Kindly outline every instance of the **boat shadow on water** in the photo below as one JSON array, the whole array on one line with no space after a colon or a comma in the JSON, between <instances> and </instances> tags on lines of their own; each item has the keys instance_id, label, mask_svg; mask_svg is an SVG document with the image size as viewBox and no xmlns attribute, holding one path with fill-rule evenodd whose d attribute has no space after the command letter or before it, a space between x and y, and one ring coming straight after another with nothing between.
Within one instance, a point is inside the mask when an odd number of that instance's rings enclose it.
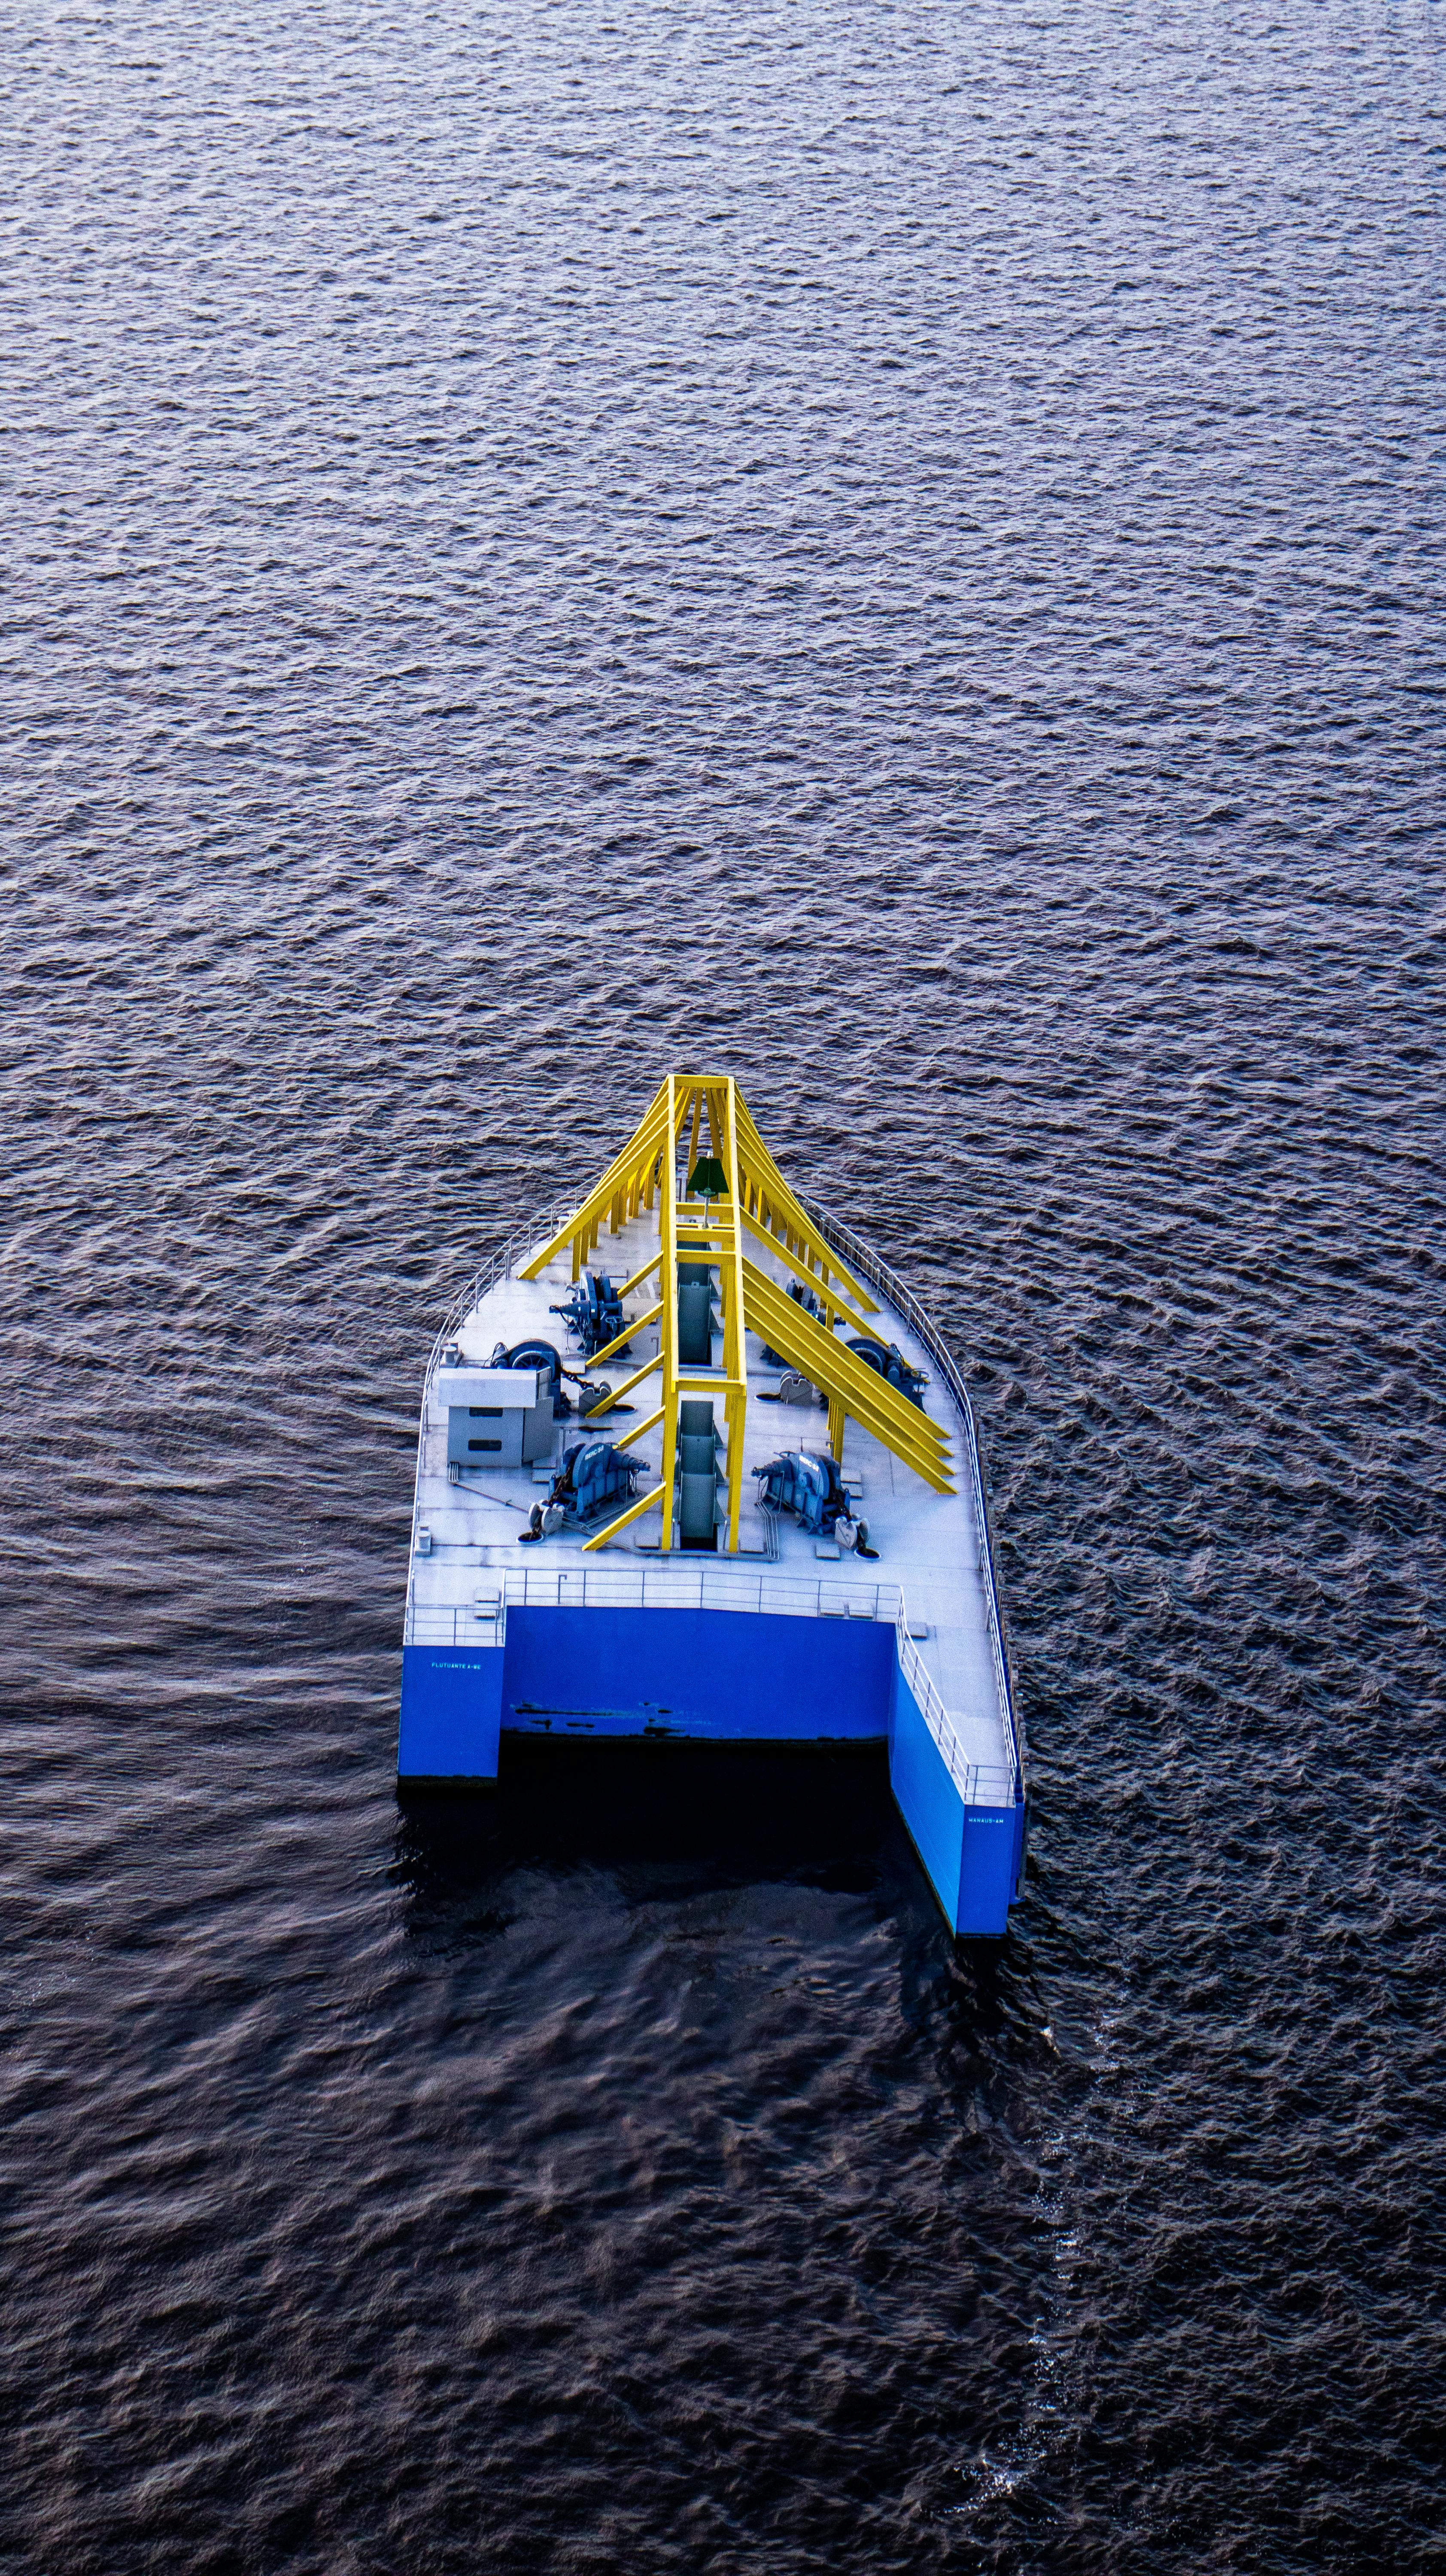
<instances>
[{"instance_id":1,"label":"boat shadow on water","mask_svg":"<svg viewBox=\"0 0 1446 2576\"><path fill-rule=\"evenodd\" d=\"M890 1791L887 1751L883 1746L795 1749L571 1742L521 1736L505 1743L497 1787L480 1793L399 1787L394 1881L403 1893L408 1935L432 1954L456 1954L508 1931L527 1907L522 1881L600 1876L613 1880L626 1904L686 1904L715 1894L745 1898L751 1888L767 1910L783 1889L834 1902L860 1935L887 1921L897 1943L909 2010L962 2012L980 2036L1015 2019L1019 1965L1014 1941L952 1939L932 1902Z\"/></svg>"},{"instance_id":2,"label":"boat shadow on water","mask_svg":"<svg viewBox=\"0 0 1446 2576\"><path fill-rule=\"evenodd\" d=\"M456 1920L458 1907L522 1869L567 1873L582 1868L621 1873L632 1886L675 1895L790 1881L840 1894L886 1893L891 1908L903 1890L914 1899L908 1848L890 1800L886 1752L874 1746L827 1753L688 1745L593 1745L524 1738L506 1743L497 1788L474 1794L400 1787L397 1871L409 1894L414 1928L423 1936Z\"/></svg>"}]
</instances>

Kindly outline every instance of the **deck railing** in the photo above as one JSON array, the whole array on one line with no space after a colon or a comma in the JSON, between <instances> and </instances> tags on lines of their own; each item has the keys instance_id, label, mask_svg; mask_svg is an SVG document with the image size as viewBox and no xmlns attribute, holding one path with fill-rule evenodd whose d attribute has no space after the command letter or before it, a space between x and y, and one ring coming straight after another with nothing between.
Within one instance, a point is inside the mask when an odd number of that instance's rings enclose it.
<instances>
[{"instance_id":1,"label":"deck railing","mask_svg":"<svg viewBox=\"0 0 1446 2576\"><path fill-rule=\"evenodd\" d=\"M1014 1709L1002 1615L997 1591L988 1504L973 1406L960 1371L935 1322L910 1289L868 1243L814 1199L801 1196L800 1204L844 1258L897 1309L932 1357L959 1410L966 1428L972 1490L974 1495L991 1649L998 1695L1012 1755L1013 1797L1023 1795L1023 1733Z\"/></svg>"},{"instance_id":2,"label":"deck railing","mask_svg":"<svg viewBox=\"0 0 1446 2576\"><path fill-rule=\"evenodd\" d=\"M899 1668L912 1693L936 1745L960 1791L964 1804L1009 1805L1016 1796L1016 1770L968 1762L946 1707L908 1629L902 1605L895 1632Z\"/></svg>"},{"instance_id":3,"label":"deck railing","mask_svg":"<svg viewBox=\"0 0 1446 2576\"><path fill-rule=\"evenodd\" d=\"M503 1244L485 1260L454 1299L446 1320L435 1337L424 1377L424 1393L429 1388L442 1350L491 1288L510 1275L517 1262L550 1239L573 1211L572 1199L558 1199L523 1229L514 1229Z\"/></svg>"},{"instance_id":4,"label":"deck railing","mask_svg":"<svg viewBox=\"0 0 1446 2576\"><path fill-rule=\"evenodd\" d=\"M752 1575L696 1557L692 1563L569 1566L554 1562L517 1568L477 1567L472 1603L408 1611L407 1644L463 1644L480 1619L504 1618L508 1609L544 1608L709 1610L802 1617L841 1617L895 1623L902 1612L902 1595L898 1584L858 1584L780 1577L771 1570Z\"/></svg>"}]
</instances>

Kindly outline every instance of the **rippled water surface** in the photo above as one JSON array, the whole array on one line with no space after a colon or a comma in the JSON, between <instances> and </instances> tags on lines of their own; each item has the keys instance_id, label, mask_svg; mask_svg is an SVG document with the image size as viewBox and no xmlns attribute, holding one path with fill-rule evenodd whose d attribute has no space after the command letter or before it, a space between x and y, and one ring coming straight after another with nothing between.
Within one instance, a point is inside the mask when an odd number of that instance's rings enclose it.
<instances>
[{"instance_id":1,"label":"rippled water surface","mask_svg":"<svg viewBox=\"0 0 1446 2576\"><path fill-rule=\"evenodd\" d=\"M1424 6L963 11L885 0L479 7L37 6L3 30L4 1409L1 2157L6 2225L0 2564L20 2576L562 2576L1418 2570L1442 2560L1442 1502L1443 13ZM1005 1945L952 1955L874 1761L519 1760L491 1809L398 1808L392 1778L414 1418L421 1359L456 1282L520 1210L608 1157L669 1063L732 1068L785 1166L877 1239L935 1305L978 1391L1036 1800L1028 1892Z\"/></svg>"}]
</instances>

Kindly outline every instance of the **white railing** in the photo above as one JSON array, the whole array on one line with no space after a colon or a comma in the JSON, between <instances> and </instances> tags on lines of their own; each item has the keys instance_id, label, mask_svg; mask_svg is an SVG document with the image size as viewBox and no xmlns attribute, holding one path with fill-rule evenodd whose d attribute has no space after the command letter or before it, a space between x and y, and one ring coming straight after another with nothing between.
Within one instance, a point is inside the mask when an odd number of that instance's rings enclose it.
<instances>
[{"instance_id":1,"label":"white railing","mask_svg":"<svg viewBox=\"0 0 1446 2576\"><path fill-rule=\"evenodd\" d=\"M979 1537L988 1624L997 1691L1013 1759L1012 1797L1023 1796L1024 1751L1022 1729L1014 1710L1002 1616L997 1592L987 1498L974 1411L964 1380L935 1322L911 1291L869 1245L814 1199L800 1196L800 1204L844 1258L886 1297L926 1348L948 1386L965 1424Z\"/></svg>"},{"instance_id":2,"label":"white railing","mask_svg":"<svg viewBox=\"0 0 1446 2576\"><path fill-rule=\"evenodd\" d=\"M554 1203L524 1229L514 1229L503 1245L487 1259L455 1298L444 1323L435 1338L424 1375L424 1393L429 1388L442 1351L487 1292L501 1280L509 1276L518 1260L552 1238L573 1211L573 1201L565 1198Z\"/></svg>"},{"instance_id":3,"label":"white railing","mask_svg":"<svg viewBox=\"0 0 1446 2576\"><path fill-rule=\"evenodd\" d=\"M462 1645L480 1620L490 1624L511 1609L538 1608L711 1610L799 1617L839 1617L895 1624L902 1615L902 1593L895 1584L845 1584L820 1578L812 1581L781 1578L771 1570L751 1576L696 1557L692 1564L568 1566L555 1563L516 1569L478 1566L474 1601L431 1608L408 1605L406 1644Z\"/></svg>"},{"instance_id":4,"label":"white railing","mask_svg":"<svg viewBox=\"0 0 1446 2576\"><path fill-rule=\"evenodd\" d=\"M896 1630L896 1648L899 1667L965 1805L1012 1805L1015 1795L1015 1772L1008 1767L971 1764L965 1756L944 1703L908 1629L902 1604Z\"/></svg>"}]
</instances>

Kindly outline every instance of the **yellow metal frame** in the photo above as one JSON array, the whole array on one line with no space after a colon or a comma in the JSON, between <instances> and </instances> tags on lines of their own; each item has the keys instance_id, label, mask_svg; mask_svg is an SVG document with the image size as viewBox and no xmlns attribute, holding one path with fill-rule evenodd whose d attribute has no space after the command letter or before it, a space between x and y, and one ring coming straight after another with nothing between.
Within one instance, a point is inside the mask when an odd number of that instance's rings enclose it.
<instances>
[{"instance_id":1,"label":"yellow metal frame","mask_svg":"<svg viewBox=\"0 0 1446 2576\"><path fill-rule=\"evenodd\" d=\"M722 1398L727 1492L726 1551L736 1553L740 1541L747 1400L746 1333L752 1329L827 1396L832 1453L841 1462L846 1420L855 1419L937 1491L950 1494L948 1442L944 1431L834 1336L838 1324L866 1332L878 1306L813 1224L775 1166L731 1077L675 1073L660 1085L627 1146L561 1230L523 1267L522 1278L535 1279L564 1251L576 1281L590 1258L605 1223L613 1233L657 1202L659 1250L622 1285L625 1296L658 1273L659 1298L589 1363L596 1366L656 1321L660 1349L613 1393L614 1406L659 1370L660 1405L613 1444L625 1449L662 1425L662 1480L584 1544L588 1552L604 1546L657 1501L662 1505L661 1549L672 1551L679 1403L690 1393ZM724 1343L722 1369L679 1369L677 1351L679 1260L704 1261L717 1273ZM686 1132L685 1177L696 1165L705 1119L710 1151L727 1175L727 1196L705 1202L678 1196L678 1147ZM745 1230L815 1295L826 1319L821 1324L744 1251Z\"/></svg>"},{"instance_id":2,"label":"yellow metal frame","mask_svg":"<svg viewBox=\"0 0 1446 2576\"><path fill-rule=\"evenodd\" d=\"M833 1454L841 1459L843 1419L850 1414L939 1492L949 1493L947 1437L943 1429L855 1353L843 1345L751 1262L744 1265L750 1312L760 1333L829 1398L832 1430L834 1405L840 1410Z\"/></svg>"}]
</instances>

